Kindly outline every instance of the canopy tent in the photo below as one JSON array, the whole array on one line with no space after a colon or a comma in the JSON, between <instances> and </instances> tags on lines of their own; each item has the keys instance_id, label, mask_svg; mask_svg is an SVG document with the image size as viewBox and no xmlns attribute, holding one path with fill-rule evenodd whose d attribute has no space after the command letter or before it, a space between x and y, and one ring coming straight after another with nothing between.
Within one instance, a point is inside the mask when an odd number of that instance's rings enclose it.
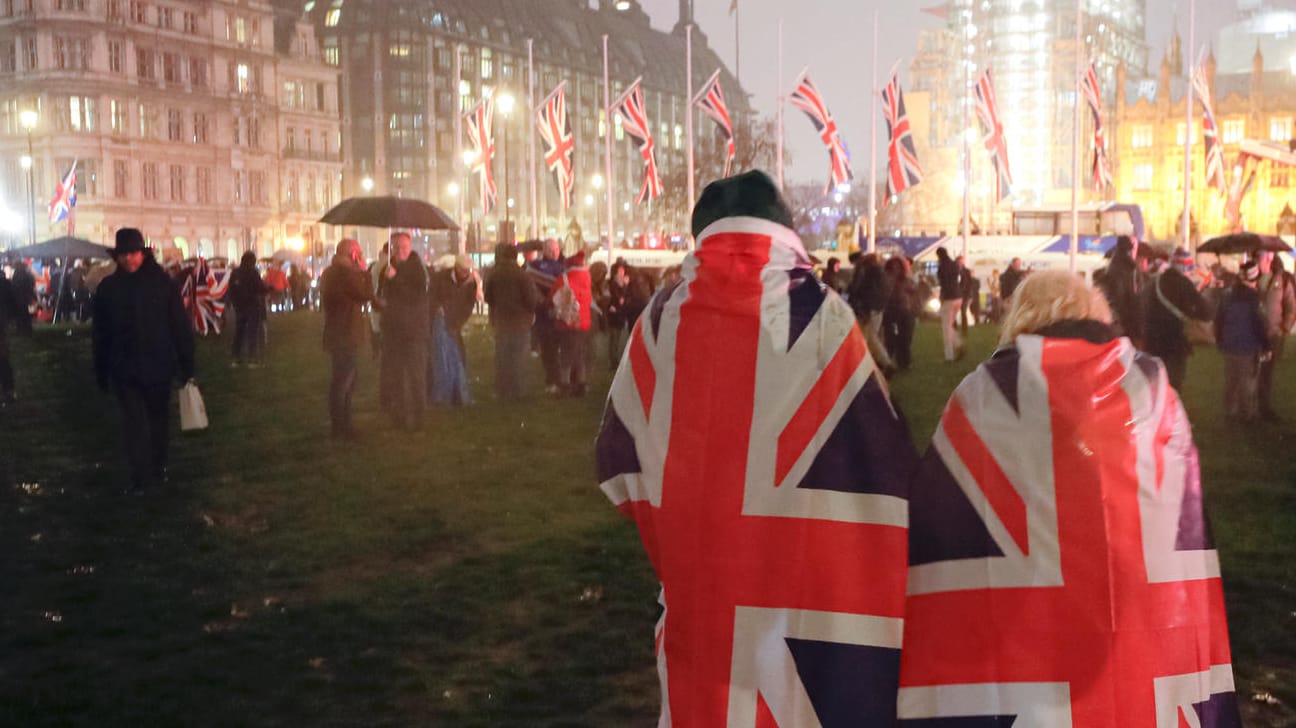
<instances>
[{"instance_id":1,"label":"canopy tent","mask_svg":"<svg viewBox=\"0 0 1296 728\"><path fill-rule=\"evenodd\" d=\"M108 259L112 257L109 248L80 238L64 236L31 245L15 248L2 254L15 258L48 259L56 258L73 259L79 258L100 259Z\"/></svg>"}]
</instances>

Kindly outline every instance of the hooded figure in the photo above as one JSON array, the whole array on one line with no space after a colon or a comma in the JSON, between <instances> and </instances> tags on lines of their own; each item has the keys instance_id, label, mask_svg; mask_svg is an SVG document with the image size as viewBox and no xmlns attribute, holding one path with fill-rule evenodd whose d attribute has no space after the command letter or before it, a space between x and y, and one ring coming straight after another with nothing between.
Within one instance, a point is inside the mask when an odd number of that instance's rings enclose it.
<instances>
[{"instance_id":1,"label":"hooded figure","mask_svg":"<svg viewBox=\"0 0 1296 728\"><path fill-rule=\"evenodd\" d=\"M231 273L227 297L233 306L236 318L233 348L234 366L242 363L252 365L260 364L265 336L266 298L271 289L263 280L256 266L257 260L254 251L246 251L242 257L239 266Z\"/></svg>"},{"instance_id":2,"label":"hooded figure","mask_svg":"<svg viewBox=\"0 0 1296 728\"><path fill-rule=\"evenodd\" d=\"M893 725L903 606L908 482L916 459L905 423L893 406L850 307L815 278L811 261L793 229L790 212L767 175L754 171L708 185L692 215L697 247L683 262L681 280L657 292L634 329L612 386L595 450L601 490L635 523L662 587L660 600L665 610L655 632L664 725Z\"/></svg>"},{"instance_id":3,"label":"hooded figure","mask_svg":"<svg viewBox=\"0 0 1296 728\"><path fill-rule=\"evenodd\" d=\"M1031 274L1015 292L998 351L963 380L951 398L914 479L910 499L910 563L900 698L900 725L1134 727L1197 725L1230 728L1239 727L1218 557L1203 510L1197 454L1187 416L1160 363L1115 333L1105 298L1070 272L1046 271Z\"/></svg>"}]
</instances>

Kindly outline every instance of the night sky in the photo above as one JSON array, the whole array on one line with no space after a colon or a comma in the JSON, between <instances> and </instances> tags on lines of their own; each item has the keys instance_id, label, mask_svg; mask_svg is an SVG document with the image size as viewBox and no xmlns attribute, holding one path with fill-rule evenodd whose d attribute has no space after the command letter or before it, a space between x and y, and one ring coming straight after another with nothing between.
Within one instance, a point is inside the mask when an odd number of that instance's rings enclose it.
<instances>
[{"instance_id":1,"label":"night sky","mask_svg":"<svg viewBox=\"0 0 1296 728\"><path fill-rule=\"evenodd\" d=\"M789 85L803 66L809 64L812 76L837 119L851 155L857 181L868 179L869 107L874 9L879 11L878 75L880 79L900 60L902 86L907 82L907 64L916 50L918 30L941 27L944 22L919 10L940 0L797 0L793 2L774 0L741 0L741 80L760 112L773 114L777 92L777 22L782 15L784 23L784 85ZM785 113L787 145L796 155L786 174L789 182L807 181L822 182L827 177L827 157L808 121L799 112ZM1152 71L1158 66L1176 17L1186 46L1188 38L1188 0L1148 0L1147 26ZM728 12L730 0L694 0L696 21L712 46L733 67L734 23ZM1197 0L1197 36L1199 46L1213 42L1214 30L1238 17L1235 0ZM657 27L670 28L676 23L679 0L639 0ZM880 152L879 169L885 165L884 153ZM1296 2L1272 2L1287 8ZM879 118L879 138L886 134Z\"/></svg>"}]
</instances>

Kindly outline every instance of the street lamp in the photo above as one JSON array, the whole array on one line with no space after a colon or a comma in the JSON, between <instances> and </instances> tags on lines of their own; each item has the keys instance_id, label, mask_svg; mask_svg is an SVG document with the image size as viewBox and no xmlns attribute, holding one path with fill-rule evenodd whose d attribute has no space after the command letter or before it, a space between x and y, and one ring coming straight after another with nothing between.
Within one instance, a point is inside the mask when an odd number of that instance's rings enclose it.
<instances>
[{"instance_id":1,"label":"street lamp","mask_svg":"<svg viewBox=\"0 0 1296 728\"><path fill-rule=\"evenodd\" d=\"M465 244L470 234L475 248L474 252L478 254L478 266L480 270L480 241L475 233L473 218L473 212L470 199L470 181L471 169L479 157L476 151L464 149L462 158L463 164L463 209L467 209L467 226L464 233Z\"/></svg>"},{"instance_id":2,"label":"street lamp","mask_svg":"<svg viewBox=\"0 0 1296 728\"><path fill-rule=\"evenodd\" d=\"M20 112L20 123L27 135L28 155L22 159L22 165L27 173L27 187L30 217L30 244L34 245L36 241L36 230L34 184L34 158L32 134L38 120L37 111L28 109Z\"/></svg>"},{"instance_id":3,"label":"street lamp","mask_svg":"<svg viewBox=\"0 0 1296 728\"><path fill-rule=\"evenodd\" d=\"M511 201L509 189L510 166L509 161L509 126L507 122L514 108L515 102L514 97L506 92L499 96L496 100L498 108L505 119L503 139L503 147L505 167L504 192L507 201ZM506 203L504 219L507 224L510 220L510 205Z\"/></svg>"},{"instance_id":4,"label":"street lamp","mask_svg":"<svg viewBox=\"0 0 1296 728\"><path fill-rule=\"evenodd\" d=\"M369 176L365 176L361 181L361 186L365 193L370 193L374 188L374 180Z\"/></svg>"}]
</instances>

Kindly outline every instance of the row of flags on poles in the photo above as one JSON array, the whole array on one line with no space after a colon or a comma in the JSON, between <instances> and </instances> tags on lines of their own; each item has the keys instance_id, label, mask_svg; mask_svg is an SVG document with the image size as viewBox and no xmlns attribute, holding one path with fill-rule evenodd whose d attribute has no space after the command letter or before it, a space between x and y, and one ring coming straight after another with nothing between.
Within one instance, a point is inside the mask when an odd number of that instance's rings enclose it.
<instances>
[{"instance_id":1,"label":"row of flags on poles","mask_svg":"<svg viewBox=\"0 0 1296 728\"><path fill-rule=\"evenodd\" d=\"M545 166L551 173L561 197L563 211L570 209L574 201L575 179L574 157L576 146L565 90L566 81L561 81L534 110L536 129L544 146L542 157ZM635 202L641 203L663 195L663 185L655 154L655 143L645 104L641 79L636 79L611 105L611 110L642 157L645 177ZM494 99L488 96L479 101L465 116L467 138L474 156L472 172L477 178L483 214L490 214L498 201L493 169L495 150L494 123ZM713 120L726 141L725 177L730 174L735 153L735 133L717 70L690 102Z\"/></svg>"}]
</instances>

